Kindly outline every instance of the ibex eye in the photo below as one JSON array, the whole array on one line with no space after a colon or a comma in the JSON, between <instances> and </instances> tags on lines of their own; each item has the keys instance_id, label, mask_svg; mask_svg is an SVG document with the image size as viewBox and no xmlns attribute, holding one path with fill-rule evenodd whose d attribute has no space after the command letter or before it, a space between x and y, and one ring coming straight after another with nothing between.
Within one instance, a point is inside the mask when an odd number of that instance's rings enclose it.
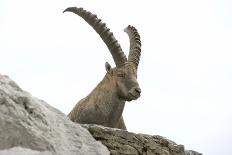
<instances>
[{"instance_id":1,"label":"ibex eye","mask_svg":"<svg viewBox=\"0 0 232 155\"><path fill-rule=\"evenodd\" d=\"M124 77L126 75L124 74L119 74L116 76L120 77Z\"/></svg>"}]
</instances>

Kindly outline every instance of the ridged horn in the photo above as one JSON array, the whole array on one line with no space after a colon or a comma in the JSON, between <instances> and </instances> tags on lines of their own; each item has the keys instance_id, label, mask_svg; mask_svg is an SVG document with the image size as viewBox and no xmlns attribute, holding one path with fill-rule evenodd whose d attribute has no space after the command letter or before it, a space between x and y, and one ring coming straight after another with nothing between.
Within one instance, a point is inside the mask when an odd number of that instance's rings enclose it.
<instances>
[{"instance_id":1,"label":"ridged horn","mask_svg":"<svg viewBox=\"0 0 232 155\"><path fill-rule=\"evenodd\" d=\"M72 12L78 15L84 19L100 36L104 42L107 46L112 56L117 67L119 67L123 65L127 62L127 59L120 45L116 39L115 38L112 32L110 32L110 29L105 26L107 25L100 20L102 19L98 19L96 15L91 13L92 12L87 11L82 8L72 7L70 7L66 9L65 8L64 12Z\"/></svg>"},{"instance_id":2,"label":"ridged horn","mask_svg":"<svg viewBox=\"0 0 232 155\"><path fill-rule=\"evenodd\" d=\"M140 36L136 28L130 25L127 25L129 26L125 28L124 31L128 34L130 42L130 49L128 58L128 62L130 62L135 65L136 68L138 68L139 60L140 60L141 50L141 43Z\"/></svg>"}]
</instances>

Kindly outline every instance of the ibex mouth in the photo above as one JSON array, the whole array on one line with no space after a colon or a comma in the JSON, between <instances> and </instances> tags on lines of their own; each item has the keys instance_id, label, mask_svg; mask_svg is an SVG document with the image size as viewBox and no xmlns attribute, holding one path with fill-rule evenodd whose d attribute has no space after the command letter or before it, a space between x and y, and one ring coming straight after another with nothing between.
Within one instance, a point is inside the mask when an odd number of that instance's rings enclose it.
<instances>
[{"instance_id":1,"label":"ibex mouth","mask_svg":"<svg viewBox=\"0 0 232 155\"><path fill-rule=\"evenodd\" d=\"M140 96L140 94L135 93L137 94L129 93L128 94L128 99L126 100L130 101L138 99Z\"/></svg>"}]
</instances>

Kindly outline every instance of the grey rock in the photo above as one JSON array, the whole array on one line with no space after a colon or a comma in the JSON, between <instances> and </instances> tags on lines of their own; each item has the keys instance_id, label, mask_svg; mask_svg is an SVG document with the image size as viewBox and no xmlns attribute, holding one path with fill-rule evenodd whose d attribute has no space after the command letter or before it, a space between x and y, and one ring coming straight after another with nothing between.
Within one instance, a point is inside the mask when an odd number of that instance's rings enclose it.
<instances>
[{"instance_id":1,"label":"grey rock","mask_svg":"<svg viewBox=\"0 0 232 155\"><path fill-rule=\"evenodd\" d=\"M63 113L47 104L43 101L33 97L28 93L24 91L14 82L7 77L0 74L0 155L65 155L110 155L108 154L117 155L203 155L195 151L188 150L187 151L183 145L179 145L168 139L157 135L153 136L144 134L137 134L129 132L125 130L116 129L105 127L99 125L89 124L81 125L71 122Z\"/></svg>"},{"instance_id":2,"label":"grey rock","mask_svg":"<svg viewBox=\"0 0 232 155\"><path fill-rule=\"evenodd\" d=\"M35 155L43 154L48 155L52 154L61 155L70 155L74 154L83 155L106 155L110 153L107 148L93 138L88 131L79 125L74 123L67 118L63 113L56 109L50 106L43 101L31 96L30 94L24 91L13 81L6 76L0 75L0 154L20 154L20 152L27 152L27 154L37 154Z\"/></svg>"},{"instance_id":3,"label":"grey rock","mask_svg":"<svg viewBox=\"0 0 232 155\"><path fill-rule=\"evenodd\" d=\"M89 130L89 131L93 136L95 139L101 141L110 151L112 155L202 155L202 154L195 151L186 150L183 145L179 145L174 142L163 137L157 135L153 136L144 134L137 134L129 132L125 130L115 129L92 124L83 124L82 126Z\"/></svg>"},{"instance_id":4,"label":"grey rock","mask_svg":"<svg viewBox=\"0 0 232 155\"><path fill-rule=\"evenodd\" d=\"M33 150L26 148L19 147L15 147L13 148L4 150L0 150L0 155L52 155L52 153L47 151L42 151L42 152L34 150Z\"/></svg>"}]
</instances>

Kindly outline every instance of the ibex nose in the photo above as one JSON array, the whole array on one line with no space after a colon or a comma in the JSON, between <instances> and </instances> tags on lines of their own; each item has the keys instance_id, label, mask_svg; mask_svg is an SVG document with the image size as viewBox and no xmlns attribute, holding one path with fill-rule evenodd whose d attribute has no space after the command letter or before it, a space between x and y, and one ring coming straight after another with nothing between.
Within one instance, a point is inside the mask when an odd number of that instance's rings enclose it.
<instances>
[{"instance_id":1,"label":"ibex nose","mask_svg":"<svg viewBox=\"0 0 232 155\"><path fill-rule=\"evenodd\" d=\"M135 92L139 94L141 93L141 90L138 86L136 89L135 87Z\"/></svg>"}]
</instances>

